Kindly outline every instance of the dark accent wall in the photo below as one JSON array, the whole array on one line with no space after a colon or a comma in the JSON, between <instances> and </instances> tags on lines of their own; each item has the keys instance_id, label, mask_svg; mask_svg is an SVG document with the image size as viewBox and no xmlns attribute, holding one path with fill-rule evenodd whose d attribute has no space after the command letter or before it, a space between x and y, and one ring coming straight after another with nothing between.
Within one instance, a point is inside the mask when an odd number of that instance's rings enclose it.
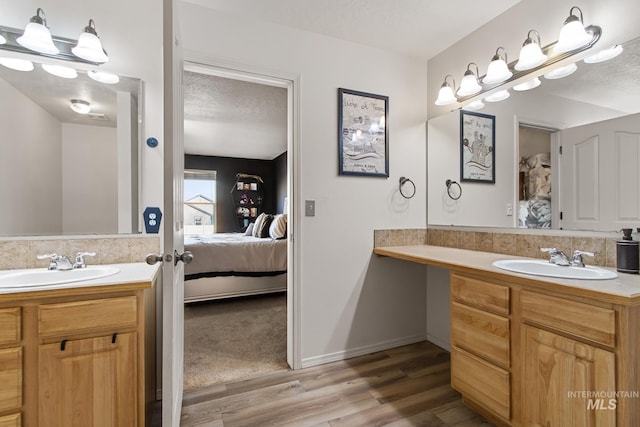
<instances>
[{"instance_id":1,"label":"dark accent wall","mask_svg":"<svg viewBox=\"0 0 640 427\"><path fill-rule=\"evenodd\" d=\"M286 153L273 160L264 160L194 155L185 155L185 169L216 170L216 190L217 194L216 213L216 231L220 233L227 232L236 232L240 231L231 197L231 191L235 184L237 173L256 175L260 176L264 182L264 197L262 207L262 212L271 213L277 213L282 211L282 202L279 195L279 190L282 186L282 171L278 166L280 157L287 157ZM284 190L286 193L286 159L284 165Z\"/></svg>"},{"instance_id":2,"label":"dark accent wall","mask_svg":"<svg viewBox=\"0 0 640 427\"><path fill-rule=\"evenodd\" d=\"M276 213L282 213L284 208L284 198L287 197L287 152L285 152L272 161L275 163L276 183Z\"/></svg>"}]
</instances>

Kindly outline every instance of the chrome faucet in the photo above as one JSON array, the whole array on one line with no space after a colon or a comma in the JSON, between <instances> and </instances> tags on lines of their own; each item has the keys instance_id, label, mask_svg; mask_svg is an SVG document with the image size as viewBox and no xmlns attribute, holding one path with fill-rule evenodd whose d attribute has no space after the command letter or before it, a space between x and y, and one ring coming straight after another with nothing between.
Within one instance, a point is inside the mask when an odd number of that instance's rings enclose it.
<instances>
[{"instance_id":1,"label":"chrome faucet","mask_svg":"<svg viewBox=\"0 0 640 427\"><path fill-rule=\"evenodd\" d=\"M52 254L38 255L37 258L40 259L45 259L50 258L50 263L47 270L72 270L73 266L68 256L64 255L60 255L53 253Z\"/></svg>"},{"instance_id":2,"label":"chrome faucet","mask_svg":"<svg viewBox=\"0 0 640 427\"><path fill-rule=\"evenodd\" d=\"M570 265L576 267L585 267L585 265L582 257L585 256L594 257L595 253L578 250L575 250L577 251L574 251L572 261L571 259Z\"/></svg>"},{"instance_id":3,"label":"chrome faucet","mask_svg":"<svg viewBox=\"0 0 640 427\"><path fill-rule=\"evenodd\" d=\"M555 248L541 248L540 250L543 252L548 252L550 256L549 263L558 265L563 266L570 266L571 264L567 256L563 251L559 251Z\"/></svg>"},{"instance_id":4,"label":"chrome faucet","mask_svg":"<svg viewBox=\"0 0 640 427\"><path fill-rule=\"evenodd\" d=\"M50 254L38 255L37 258L40 259L50 259L50 263L47 270L69 270L82 268L86 268L86 264L84 258L86 256L94 256L97 254L94 252L78 252L75 259L75 263L72 264L70 258L65 255L59 255L54 253Z\"/></svg>"}]
</instances>

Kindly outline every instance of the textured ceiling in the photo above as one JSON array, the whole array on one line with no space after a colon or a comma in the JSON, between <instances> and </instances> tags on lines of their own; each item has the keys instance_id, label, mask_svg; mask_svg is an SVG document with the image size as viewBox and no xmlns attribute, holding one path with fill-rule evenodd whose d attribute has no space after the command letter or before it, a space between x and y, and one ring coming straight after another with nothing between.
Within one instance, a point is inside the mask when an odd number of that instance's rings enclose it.
<instances>
[{"instance_id":1,"label":"textured ceiling","mask_svg":"<svg viewBox=\"0 0 640 427\"><path fill-rule=\"evenodd\" d=\"M484 0L480 1L458 0L253 0L182 0L187 2L214 9L237 14L246 19L266 21L303 30L426 59L430 58L453 44L519 2L521 0Z\"/></svg>"},{"instance_id":2,"label":"textured ceiling","mask_svg":"<svg viewBox=\"0 0 640 427\"><path fill-rule=\"evenodd\" d=\"M283 88L192 72L185 70L184 81L184 96L185 110L184 135L185 153L191 154L271 160L287 150L287 91Z\"/></svg>"}]
</instances>

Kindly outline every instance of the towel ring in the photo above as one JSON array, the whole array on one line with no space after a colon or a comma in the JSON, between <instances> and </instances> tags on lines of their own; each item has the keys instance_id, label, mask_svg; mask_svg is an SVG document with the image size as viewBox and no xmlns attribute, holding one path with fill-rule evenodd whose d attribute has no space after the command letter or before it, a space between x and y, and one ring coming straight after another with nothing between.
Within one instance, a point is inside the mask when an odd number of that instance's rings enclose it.
<instances>
[{"instance_id":1,"label":"towel ring","mask_svg":"<svg viewBox=\"0 0 640 427\"><path fill-rule=\"evenodd\" d=\"M455 181L453 181L449 179L447 179L445 183L447 187L447 193L450 198L454 200L458 200L461 196L462 194L462 190L460 184Z\"/></svg>"},{"instance_id":2,"label":"towel ring","mask_svg":"<svg viewBox=\"0 0 640 427\"><path fill-rule=\"evenodd\" d=\"M412 180L408 178L404 177L400 177L399 182L399 191L402 196L407 199L409 199L413 198L416 192L416 187ZM410 195L405 194L403 191L403 185L408 182L412 185L413 189Z\"/></svg>"}]
</instances>

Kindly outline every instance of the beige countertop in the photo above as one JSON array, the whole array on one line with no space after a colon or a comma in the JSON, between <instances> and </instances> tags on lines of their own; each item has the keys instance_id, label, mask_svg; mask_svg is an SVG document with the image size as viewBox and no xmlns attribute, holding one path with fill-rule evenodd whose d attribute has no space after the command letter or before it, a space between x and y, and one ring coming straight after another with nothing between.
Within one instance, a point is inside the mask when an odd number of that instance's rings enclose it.
<instances>
[{"instance_id":1,"label":"beige countertop","mask_svg":"<svg viewBox=\"0 0 640 427\"><path fill-rule=\"evenodd\" d=\"M618 273L618 278L606 280L581 280L547 277L516 273L503 270L492 265L493 261L508 259L531 259L522 257L469 250L427 245L380 247L374 248L375 254L428 265L432 265L468 274L478 274L500 280L561 293L595 299L601 301L617 304L628 305L640 305L640 275Z\"/></svg>"},{"instance_id":2,"label":"beige countertop","mask_svg":"<svg viewBox=\"0 0 640 427\"><path fill-rule=\"evenodd\" d=\"M116 267L119 271L115 274L94 279L49 285L10 287L0 287L0 301L12 300L18 298L31 298L45 296L66 295L79 291L83 293L112 292L127 290L149 288L158 275L162 264L150 265L140 262L138 263L128 263L104 265L94 265L86 268L99 267ZM0 271L0 276L7 274L14 274L47 269L27 269L25 270L6 270Z\"/></svg>"}]
</instances>

